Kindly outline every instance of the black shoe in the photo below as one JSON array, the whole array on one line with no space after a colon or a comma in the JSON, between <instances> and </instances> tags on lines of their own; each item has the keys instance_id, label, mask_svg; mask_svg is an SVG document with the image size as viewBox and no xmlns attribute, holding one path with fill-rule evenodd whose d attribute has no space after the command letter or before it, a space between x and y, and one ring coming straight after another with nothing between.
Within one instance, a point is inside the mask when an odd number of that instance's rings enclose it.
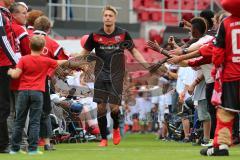
<instances>
[{"instance_id":1,"label":"black shoe","mask_svg":"<svg viewBox=\"0 0 240 160\"><path fill-rule=\"evenodd\" d=\"M4 148L6 149L2 149L1 148L0 153L9 153L10 152L9 148Z\"/></svg>"},{"instance_id":2,"label":"black shoe","mask_svg":"<svg viewBox=\"0 0 240 160\"><path fill-rule=\"evenodd\" d=\"M200 154L206 156L229 156L229 153L227 149L221 149L221 150L218 148L211 147L209 148L205 148L201 150L200 149Z\"/></svg>"},{"instance_id":3,"label":"black shoe","mask_svg":"<svg viewBox=\"0 0 240 160\"><path fill-rule=\"evenodd\" d=\"M44 150L47 151L52 151L57 150L52 146L54 145L44 145Z\"/></svg>"}]
</instances>

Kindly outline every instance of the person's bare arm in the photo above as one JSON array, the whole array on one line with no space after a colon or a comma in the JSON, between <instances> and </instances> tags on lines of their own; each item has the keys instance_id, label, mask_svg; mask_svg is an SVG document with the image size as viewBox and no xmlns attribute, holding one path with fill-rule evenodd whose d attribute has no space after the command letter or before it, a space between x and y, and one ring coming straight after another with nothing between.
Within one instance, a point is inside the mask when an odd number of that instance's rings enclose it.
<instances>
[{"instance_id":1,"label":"person's bare arm","mask_svg":"<svg viewBox=\"0 0 240 160\"><path fill-rule=\"evenodd\" d=\"M139 51L135 48L134 48L129 52L131 52L133 56L138 62L142 64L144 68L149 68L150 66Z\"/></svg>"},{"instance_id":2,"label":"person's bare arm","mask_svg":"<svg viewBox=\"0 0 240 160\"><path fill-rule=\"evenodd\" d=\"M172 54L172 58L168 59L168 62L174 64L180 63L181 61L189 59L194 58L201 56L199 52L199 50L195 50L197 51L194 51L190 53L183 55L177 56L173 56Z\"/></svg>"},{"instance_id":3,"label":"person's bare arm","mask_svg":"<svg viewBox=\"0 0 240 160\"><path fill-rule=\"evenodd\" d=\"M198 51L198 49L203 45L201 44L196 43L194 44L189 47L184 49L180 47L177 48L168 52L171 54L178 55L181 55L191 53L197 51ZM185 52L187 53L184 53Z\"/></svg>"},{"instance_id":4,"label":"person's bare arm","mask_svg":"<svg viewBox=\"0 0 240 160\"><path fill-rule=\"evenodd\" d=\"M8 75L9 75L14 79L15 79L19 78L22 72L22 70L18 68L14 69L11 69L11 67L8 71Z\"/></svg>"},{"instance_id":5,"label":"person's bare arm","mask_svg":"<svg viewBox=\"0 0 240 160\"><path fill-rule=\"evenodd\" d=\"M200 74L188 88L188 92L191 96L192 95L195 88L204 78L203 74Z\"/></svg>"},{"instance_id":6,"label":"person's bare arm","mask_svg":"<svg viewBox=\"0 0 240 160\"><path fill-rule=\"evenodd\" d=\"M57 60L58 65L67 65L67 62L69 61L65 60Z\"/></svg>"},{"instance_id":7,"label":"person's bare arm","mask_svg":"<svg viewBox=\"0 0 240 160\"><path fill-rule=\"evenodd\" d=\"M170 79L177 79L178 78L178 74L170 71L167 71L166 74Z\"/></svg>"}]
</instances>

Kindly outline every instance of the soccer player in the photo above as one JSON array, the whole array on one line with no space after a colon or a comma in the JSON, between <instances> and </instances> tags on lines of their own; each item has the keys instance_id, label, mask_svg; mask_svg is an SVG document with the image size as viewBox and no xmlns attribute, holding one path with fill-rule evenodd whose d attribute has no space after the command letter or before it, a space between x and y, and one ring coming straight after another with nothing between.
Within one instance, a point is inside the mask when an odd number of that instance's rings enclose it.
<instances>
[{"instance_id":1,"label":"soccer player","mask_svg":"<svg viewBox=\"0 0 240 160\"><path fill-rule=\"evenodd\" d=\"M102 17L103 15L103 27L99 30L90 34L86 42L80 55L87 55L94 49L95 49L97 60L96 59L95 73L94 96L93 101L97 103L98 113L98 123L101 133L102 139L99 145L100 146L104 147L108 145L107 136L107 120L106 116L107 108L106 109L108 102L111 110L111 116L113 120L113 142L115 145L119 144L121 139L120 135L119 126L119 106L121 105L123 85L123 79L125 71L124 53L124 49L128 49L132 54L145 68L150 67L139 52L135 47L132 39L127 30L121 28L115 25L118 13L115 7L108 5L103 8Z\"/></svg>"}]
</instances>

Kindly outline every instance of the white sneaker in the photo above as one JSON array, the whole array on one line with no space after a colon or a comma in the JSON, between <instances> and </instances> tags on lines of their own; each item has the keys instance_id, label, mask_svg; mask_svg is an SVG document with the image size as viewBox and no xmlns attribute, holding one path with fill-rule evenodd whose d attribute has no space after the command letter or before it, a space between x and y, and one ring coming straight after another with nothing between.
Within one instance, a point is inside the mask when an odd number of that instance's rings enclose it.
<instances>
[{"instance_id":1,"label":"white sneaker","mask_svg":"<svg viewBox=\"0 0 240 160\"><path fill-rule=\"evenodd\" d=\"M28 153L22 150L16 151L10 150L9 154L13 155L21 153L19 154L26 154Z\"/></svg>"}]
</instances>

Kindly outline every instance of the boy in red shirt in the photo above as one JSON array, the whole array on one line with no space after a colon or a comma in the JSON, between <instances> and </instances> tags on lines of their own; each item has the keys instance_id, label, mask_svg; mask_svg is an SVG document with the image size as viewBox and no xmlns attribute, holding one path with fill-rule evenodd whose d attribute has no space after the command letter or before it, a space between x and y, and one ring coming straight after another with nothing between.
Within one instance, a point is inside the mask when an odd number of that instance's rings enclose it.
<instances>
[{"instance_id":1,"label":"boy in red shirt","mask_svg":"<svg viewBox=\"0 0 240 160\"><path fill-rule=\"evenodd\" d=\"M25 123L28 111L29 111L29 139L28 137L29 145L28 150L30 155L39 154L43 153L37 150L39 134L40 124L40 119L42 110L43 100L43 92L45 92L45 80L49 71L55 69L57 66L66 62L66 60L57 61L40 55L42 52L45 45L45 39L41 36L33 36L30 41L31 55L27 55L21 58L15 69L9 69L8 74L13 78L19 78L20 82L18 90L20 91L17 98L16 109L16 119L14 125L11 145L12 145L11 149L10 154L15 154L20 151L20 145L22 138L22 133Z\"/></svg>"}]
</instances>

